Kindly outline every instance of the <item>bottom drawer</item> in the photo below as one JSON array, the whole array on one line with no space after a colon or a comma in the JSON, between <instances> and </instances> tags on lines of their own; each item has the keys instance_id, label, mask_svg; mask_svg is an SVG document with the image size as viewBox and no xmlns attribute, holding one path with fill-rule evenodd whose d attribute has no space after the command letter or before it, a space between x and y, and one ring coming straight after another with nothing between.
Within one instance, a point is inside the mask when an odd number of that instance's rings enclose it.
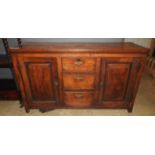
<instances>
[{"instance_id":1,"label":"bottom drawer","mask_svg":"<svg viewBox=\"0 0 155 155\"><path fill-rule=\"evenodd\" d=\"M64 99L65 105L69 106L70 107L76 107L74 108L78 107L76 108L80 107L78 108L82 107L81 108L85 107L89 107L93 104L94 98L94 93L92 92L64 92Z\"/></svg>"}]
</instances>

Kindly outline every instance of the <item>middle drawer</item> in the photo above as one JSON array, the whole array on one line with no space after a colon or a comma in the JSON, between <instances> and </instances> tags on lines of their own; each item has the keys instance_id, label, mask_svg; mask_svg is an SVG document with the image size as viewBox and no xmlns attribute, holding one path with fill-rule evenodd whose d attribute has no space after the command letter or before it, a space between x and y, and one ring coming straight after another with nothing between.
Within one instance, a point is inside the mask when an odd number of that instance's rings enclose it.
<instances>
[{"instance_id":1,"label":"middle drawer","mask_svg":"<svg viewBox=\"0 0 155 155\"><path fill-rule=\"evenodd\" d=\"M94 89L95 87L95 75L93 74L64 74L63 77L64 89L69 90L87 90Z\"/></svg>"}]
</instances>

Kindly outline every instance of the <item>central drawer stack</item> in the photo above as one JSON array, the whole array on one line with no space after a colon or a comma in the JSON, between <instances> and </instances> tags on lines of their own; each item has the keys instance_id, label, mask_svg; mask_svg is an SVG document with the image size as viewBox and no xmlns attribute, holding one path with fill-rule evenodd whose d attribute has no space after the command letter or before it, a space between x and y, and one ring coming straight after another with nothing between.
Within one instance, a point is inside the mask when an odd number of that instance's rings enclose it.
<instances>
[{"instance_id":1,"label":"central drawer stack","mask_svg":"<svg viewBox=\"0 0 155 155\"><path fill-rule=\"evenodd\" d=\"M69 106L70 107L77 107L81 108L85 107L89 107L93 104L94 100L95 89L96 83L96 59L94 58L83 58L78 57L80 58L63 58L62 61L63 75L64 101L65 105Z\"/></svg>"}]
</instances>

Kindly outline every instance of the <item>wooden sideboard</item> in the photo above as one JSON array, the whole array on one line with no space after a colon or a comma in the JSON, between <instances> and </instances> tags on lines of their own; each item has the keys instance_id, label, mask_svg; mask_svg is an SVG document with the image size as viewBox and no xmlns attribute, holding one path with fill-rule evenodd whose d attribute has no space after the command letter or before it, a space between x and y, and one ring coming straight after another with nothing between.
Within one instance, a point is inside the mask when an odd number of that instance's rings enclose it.
<instances>
[{"instance_id":1,"label":"wooden sideboard","mask_svg":"<svg viewBox=\"0 0 155 155\"><path fill-rule=\"evenodd\" d=\"M12 59L14 72L21 92L23 103L27 113L32 109L39 109L43 111L50 110L57 108L114 108L126 109L130 112L132 112L134 101L137 93L145 62L146 57L149 51L150 50L132 43L52 43L26 43L20 48L14 48L10 49L10 54Z\"/></svg>"}]
</instances>

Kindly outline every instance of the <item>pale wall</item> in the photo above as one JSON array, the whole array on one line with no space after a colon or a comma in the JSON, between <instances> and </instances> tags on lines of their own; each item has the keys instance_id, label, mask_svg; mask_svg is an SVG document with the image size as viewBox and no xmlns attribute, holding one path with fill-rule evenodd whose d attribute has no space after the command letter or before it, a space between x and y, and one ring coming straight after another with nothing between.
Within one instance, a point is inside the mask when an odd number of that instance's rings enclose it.
<instances>
[{"instance_id":1,"label":"pale wall","mask_svg":"<svg viewBox=\"0 0 155 155\"><path fill-rule=\"evenodd\" d=\"M150 48L151 42L151 38L127 38L126 37L125 42L132 42L145 47Z\"/></svg>"}]
</instances>

